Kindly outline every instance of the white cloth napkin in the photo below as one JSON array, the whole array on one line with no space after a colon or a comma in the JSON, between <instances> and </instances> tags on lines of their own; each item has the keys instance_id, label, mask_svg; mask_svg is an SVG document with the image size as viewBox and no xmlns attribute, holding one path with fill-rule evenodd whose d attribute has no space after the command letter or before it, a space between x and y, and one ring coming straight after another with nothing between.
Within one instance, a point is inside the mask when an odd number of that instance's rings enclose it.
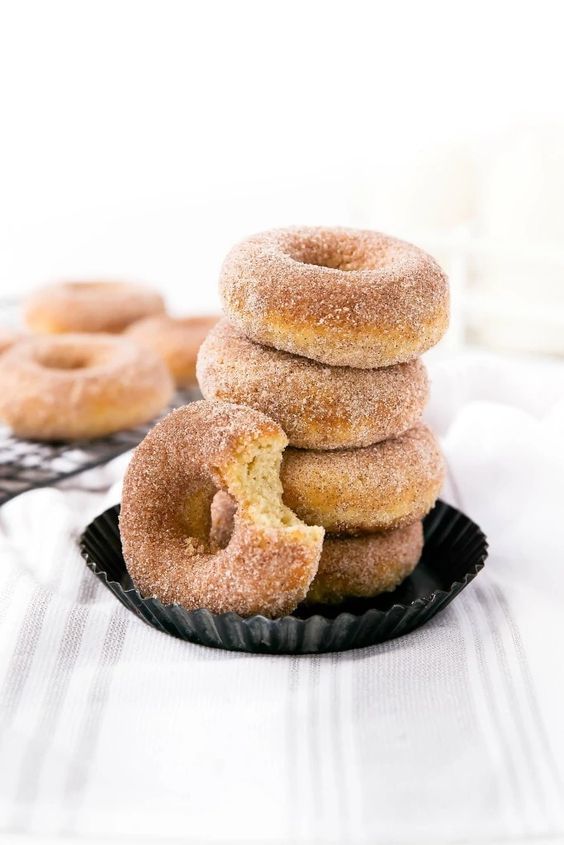
<instances>
[{"instance_id":1,"label":"white cloth napkin","mask_svg":"<svg viewBox=\"0 0 564 845\"><path fill-rule=\"evenodd\" d=\"M119 499L118 484L128 457L53 489L41 489L17 498L0 509L0 831L7 835L131 838L199 842L433 843L556 840L564 834L563 759L564 543L564 367L502 362L498 359L473 356L432 364L432 399L427 415L442 439L450 470L444 497L469 514L487 532L492 550L486 568L446 611L411 635L363 650L323 656L277 657L228 653L182 642L147 627L122 607L85 566L77 550L77 537L91 518Z\"/></svg>"}]
</instances>

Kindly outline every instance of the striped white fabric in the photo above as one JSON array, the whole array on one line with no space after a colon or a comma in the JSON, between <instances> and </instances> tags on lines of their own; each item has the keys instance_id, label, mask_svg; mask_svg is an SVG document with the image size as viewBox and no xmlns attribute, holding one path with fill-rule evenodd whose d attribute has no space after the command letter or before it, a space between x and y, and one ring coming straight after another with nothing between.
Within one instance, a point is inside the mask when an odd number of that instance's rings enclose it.
<instances>
[{"instance_id":1,"label":"striped white fabric","mask_svg":"<svg viewBox=\"0 0 564 845\"><path fill-rule=\"evenodd\" d=\"M90 519L118 499L117 483L126 459L55 489L38 490L10 502L0 510L0 829L7 841L39 837L78 839L208 842L440 843L557 840L564 834L563 754L564 671L561 651L564 641L564 596L562 524L564 509L564 368L501 364L489 358L467 358L434 365L430 419L442 436L450 469L444 496L477 520L489 536L492 551L486 570L443 614L415 633L377 647L318 657L277 657L234 654L190 645L152 630L123 609L84 566L75 539Z\"/></svg>"}]
</instances>

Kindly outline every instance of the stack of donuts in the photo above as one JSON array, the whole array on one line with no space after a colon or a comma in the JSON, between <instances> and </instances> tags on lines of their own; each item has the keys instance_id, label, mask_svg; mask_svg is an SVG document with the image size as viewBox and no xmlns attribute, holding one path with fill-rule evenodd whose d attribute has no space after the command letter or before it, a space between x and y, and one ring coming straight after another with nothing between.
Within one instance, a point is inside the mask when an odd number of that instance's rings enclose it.
<instances>
[{"instance_id":1,"label":"stack of donuts","mask_svg":"<svg viewBox=\"0 0 564 845\"><path fill-rule=\"evenodd\" d=\"M228 254L221 272L220 289L226 316L210 331L198 354L197 376L204 398L250 406L278 422L290 440L280 468L285 502L305 523L324 527L326 533L318 570L306 597L309 603L338 603L349 597L368 597L393 589L417 566L423 543L422 517L433 507L443 479L443 460L433 433L420 420L428 395L428 377L419 356L439 341L448 326L448 281L436 262L417 247L377 232L327 228L292 228L261 233L239 244ZM228 537L234 505L225 494L215 504L215 531Z\"/></svg>"}]
</instances>

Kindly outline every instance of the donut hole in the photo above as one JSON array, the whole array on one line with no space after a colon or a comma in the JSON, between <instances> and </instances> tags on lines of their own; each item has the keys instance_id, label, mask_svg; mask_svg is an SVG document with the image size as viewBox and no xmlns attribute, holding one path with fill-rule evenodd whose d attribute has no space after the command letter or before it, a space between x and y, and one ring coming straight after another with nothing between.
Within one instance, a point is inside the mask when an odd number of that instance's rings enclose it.
<instances>
[{"instance_id":1,"label":"donut hole","mask_svg":"<svg viewBox=\"0 0 564 845\"><path fill-rule=\"evenodd\" d=\"M63 285L69 292L88 295L106 291L118 290L123 286L118 282L98 281L94 281L90 282L68 282Z\"/></svg>"},{"instance_id":2,"label":"donut hole","mask_svg":"<svg viewBox=\"0 0 564 845\"><path fill-rule=\"evenodd\" d=\"M352 233L338 233L325 231L306 237L299 237L289 240L287 247L287 254L294 260L300 263L347 272L363 270L376 270L385 265L387 251L384 243L368 243L366 239Z\"/></svg>"},{"instance_id":3,"label":"donut hole","mask_svg":"<svg viewBox=\"0 0 564 845\"><path fill-rule=\"evenodd\" d=\"M70 371L82 369L90 365L91 361L90 357L82 350L69 347L62 347L60 348L52 348L38 355L38 362L45 368L50 369Z\"/></svg>"},{"instance_id":4,"label":"donut hole","mask_svg":"<svg viewBox=\"0 0 564 845\"><path fill-rule=\"evenodd\" d=\"M220 490L215 495L212 501L210 513L211 519L211 526L209 536L210 545L223 549L227 547L233 533L234 519L237 509L237 505L234 499L224 491Z\"/></svg>"},{"instance_id":5,"label":"donut hole","mask_svg":"<svg viewBox=\"0 0 564 845\"><path fill-rule=\"evenodd\" d=\"M207 488L204 488L193 492L185 499L182 517L182 521L184 530L189 537L204 543L208 542L211 538L211 526L212 522L210 502L213 495Z\"/></svg>"}]
</instances>

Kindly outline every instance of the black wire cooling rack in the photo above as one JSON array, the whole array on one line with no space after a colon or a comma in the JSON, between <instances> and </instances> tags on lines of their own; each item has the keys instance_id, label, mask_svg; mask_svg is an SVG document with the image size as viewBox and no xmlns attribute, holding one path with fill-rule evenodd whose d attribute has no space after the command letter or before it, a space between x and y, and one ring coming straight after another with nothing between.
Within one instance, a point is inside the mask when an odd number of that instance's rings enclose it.
<instances>
[{"instance_id":1,"label":"black wire cooling rack","mask_svg":"<svg viewBox=\"0 0 564 845\"><path fill-rule=\"evenodd\" d=\"M19 494L35 488L55 484L69 477L104 464L123 453L133 448L139 443L154 424L155 420L149 423L102 438L69 442L43 442L24 440L14 437L10 430L0 425L0 506ZM19 318L19 303L15 301L0 301L0 325L17 325ZM200 392L195 388L177 392L167 411L200 398Z\"/></svg>"}]
</instances>

